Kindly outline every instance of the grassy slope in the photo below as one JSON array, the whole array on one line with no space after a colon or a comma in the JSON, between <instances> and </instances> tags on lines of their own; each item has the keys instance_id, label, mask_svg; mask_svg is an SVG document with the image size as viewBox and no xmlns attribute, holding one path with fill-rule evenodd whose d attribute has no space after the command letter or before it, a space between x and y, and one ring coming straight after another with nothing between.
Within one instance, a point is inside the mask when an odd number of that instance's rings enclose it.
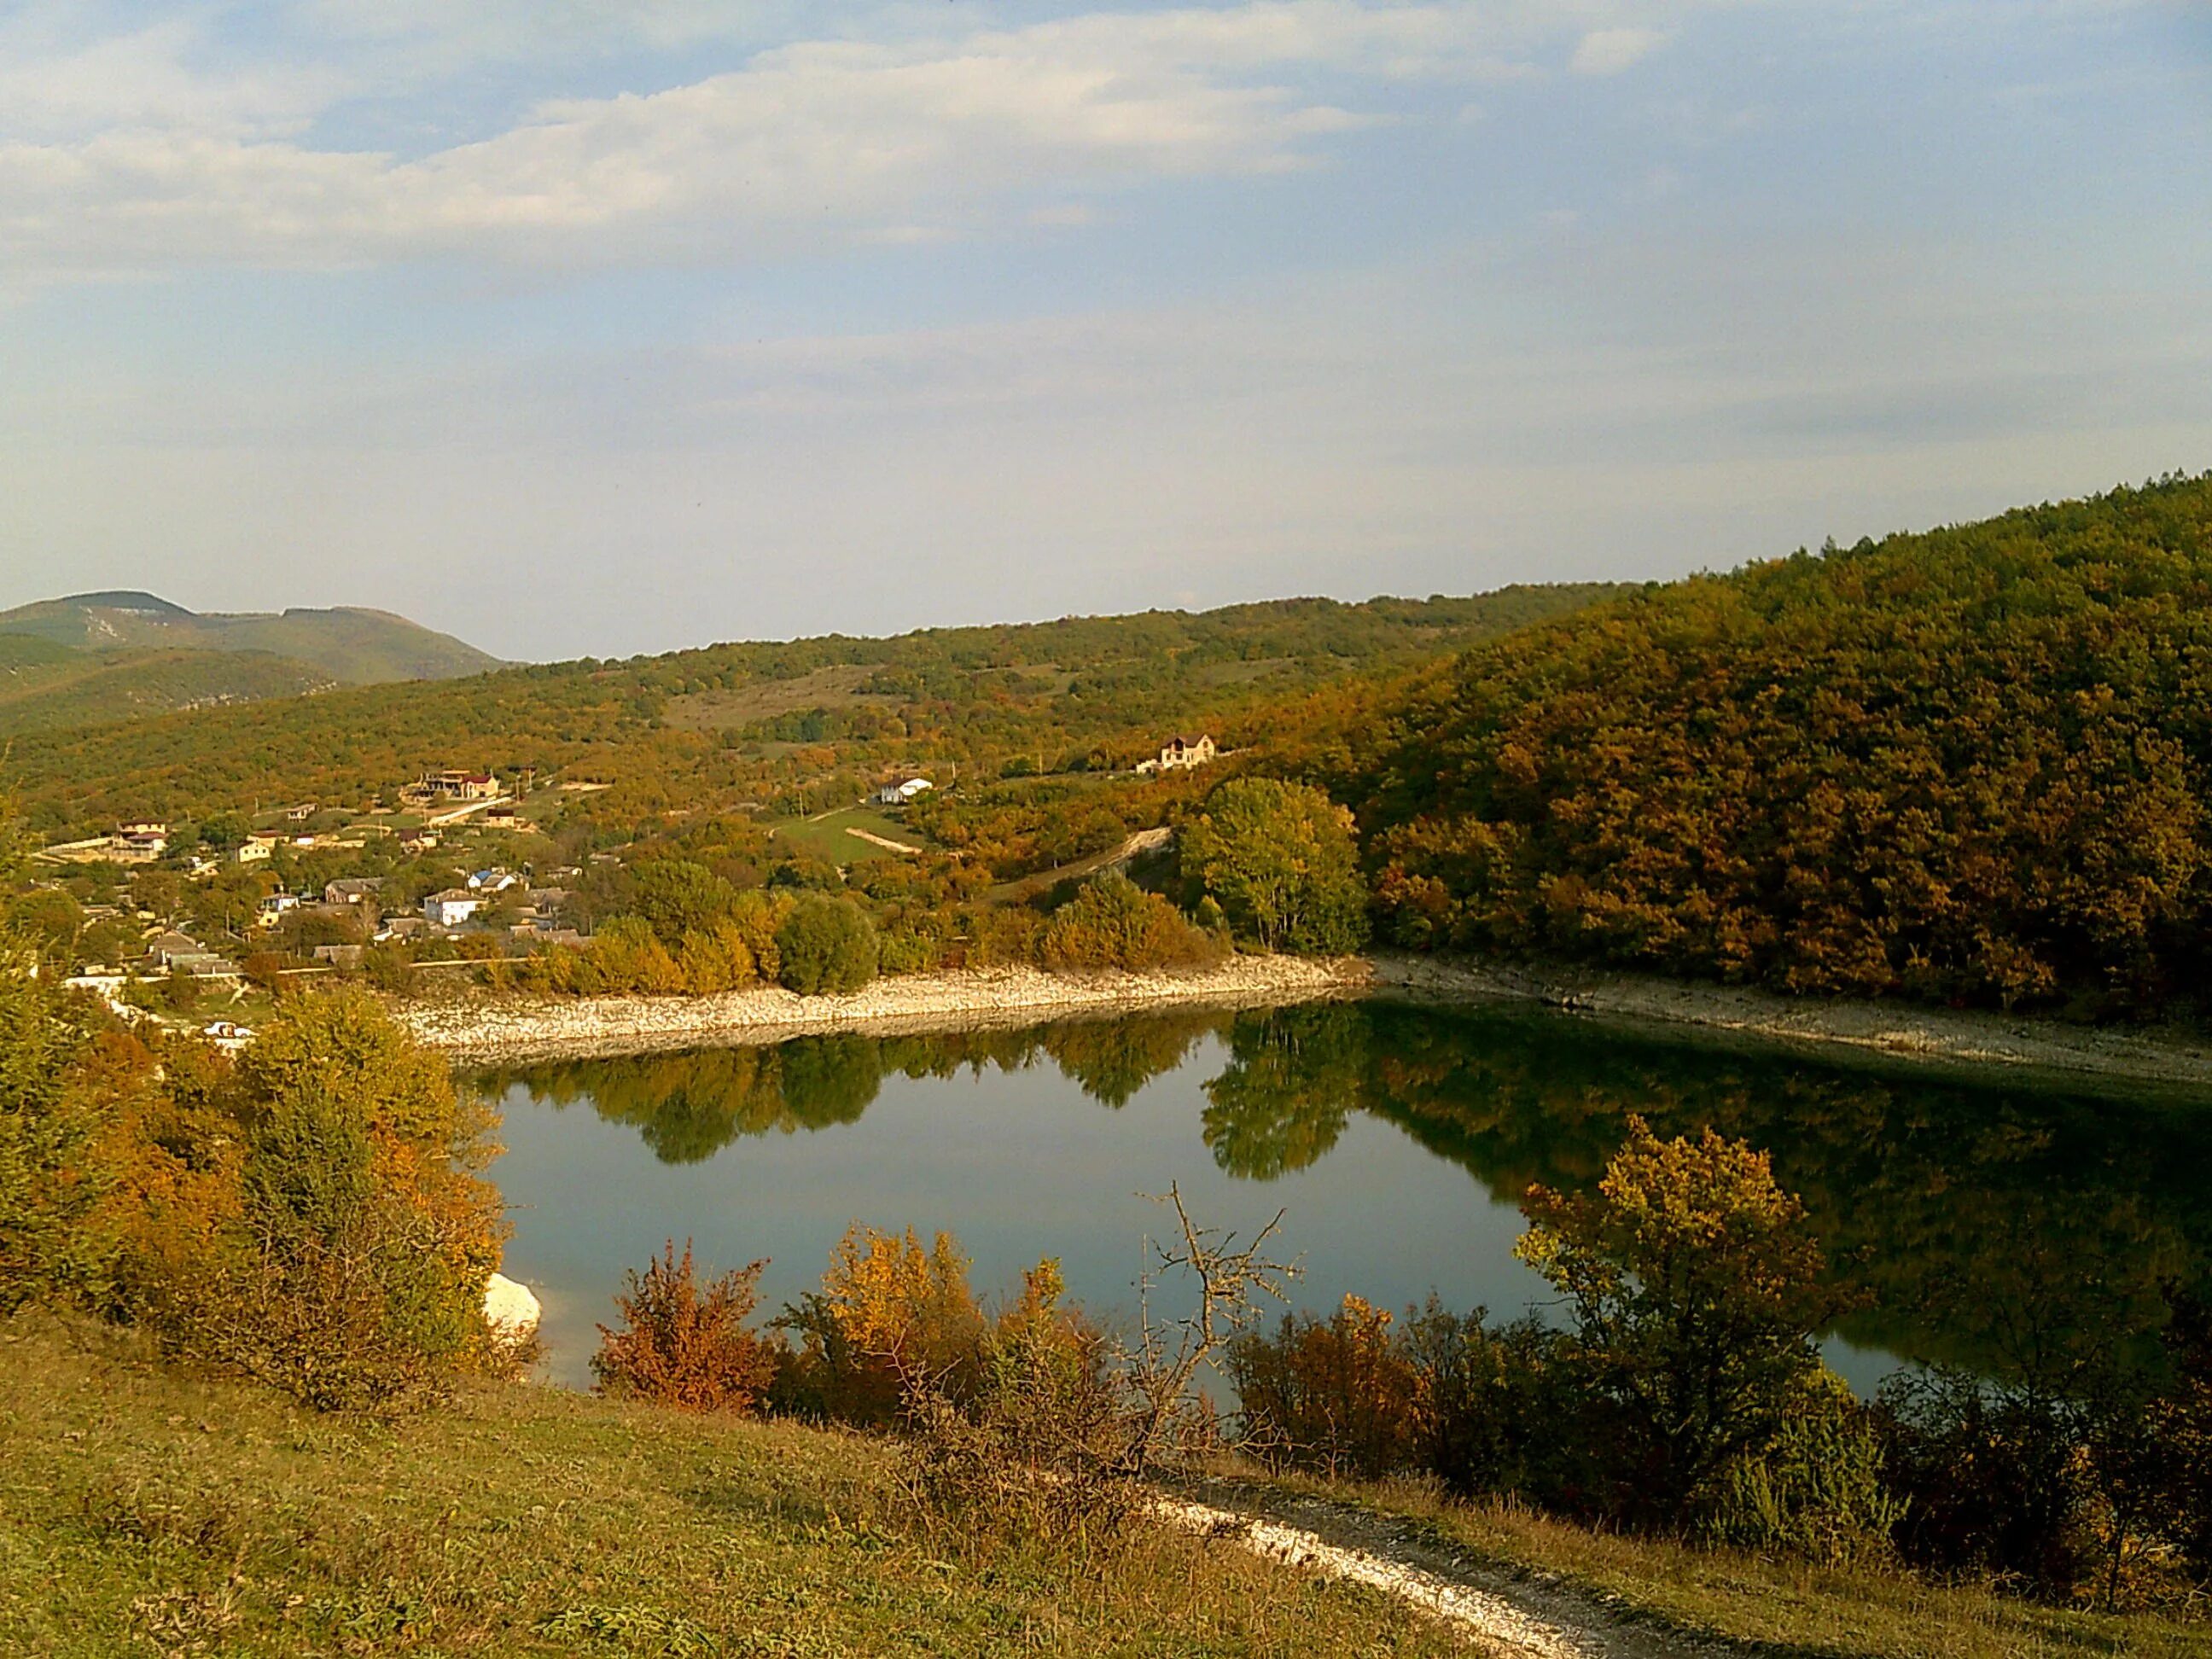
<instances>
[{"instance_id":1,"label":"grassy slope","mask_svg":"<svg viewBox=\"0 0 2212 1659\"><path fill-rule=\"evenodd\" d=\"M849 808L812 818L777 820L770 828L778 842L806 854L843 866L865 860L899 856L884 848L847 832L854 828L873 836L918 848L925 844L922 837L880 812L864 806Z\"/></svg>"},{"instance_id":2,"label":"grassy slope","mask_svg":"<svg viewBox=\"0 0 2212 1659\"><path fill-rule=\"evenodd\" d=\"M1218 1545L1163 1534L1100 1572L1006 1558L979 1565L884 1530L886 1456L879 1444L795 1427L709 1422L533 1389L492 1388L389 1429L315 1419L257 1391L182 1381L18 1322L0 1328L0 1651L66 1658L129 1653L512 1655L1023 1653L1170 1655L1441 1654L1460 1650L1437 1631L1364 1589L1329 1587Z\"/></svg>"},{"instance_id":3,"label":"grassy slope","mask_svg":"<svg viewBox=\"0 0 2212 1659\"><path fill-rule=\"evenodd\" d=\"M1832 1659L2051 1659L2068 1655L2129 1655L2142 1659L2212 1659L2212 1625L2177 1623L2150 1615L2112 1616L2051 1608L2004 1597L1978 1586L1944 1587L1873 1568L1824 1567L1600 1533L1551 1520L1510 1504L1472 1506L1443 1504L1421 1487L1394 1484L1365 1487L1293 1477L1276 1484L1287 1493L1316 1495L1411 1524L1413 1535L1433 1548L1583 1592L1654 1628L1745 1646L1756 1652L1826 1656Z\"/></svg>"},{"instance_id":4,"label":"grassy slope","mask_svg":"<svg viewBox=\"0 0 2212 1659\"><path fill-rule=\"evenodd\" d=\"M256 1389L187 1380L149 1367L105 1336L26 1317L0 1327L0 1651L72 1656L127 1652L510 1654L1125 1653L1189 1656L1443 1653L1462 1648L1379 1595L1268 1566L1226 1545L1162 1533L1105 1567L1057 1566L1021 1555L977 1562L902 1533L893 1519L883 1445L794 1426L706 1420L535 1389L487 1386L441 1412L384 1426L314 1418ZM1593 1534L1507 1510L1446 1510L1419 1492L1329 1487L1327 1496L1410 1518L1431 1544L1580 1587L1660 1627L1732 1639L1762 1653L1972 1659L2083 1653L2191 1659L2212 1654L2212 1629L2054 1612L1877 1573L1820 1571Z\"/></svg>"}]
</instances>

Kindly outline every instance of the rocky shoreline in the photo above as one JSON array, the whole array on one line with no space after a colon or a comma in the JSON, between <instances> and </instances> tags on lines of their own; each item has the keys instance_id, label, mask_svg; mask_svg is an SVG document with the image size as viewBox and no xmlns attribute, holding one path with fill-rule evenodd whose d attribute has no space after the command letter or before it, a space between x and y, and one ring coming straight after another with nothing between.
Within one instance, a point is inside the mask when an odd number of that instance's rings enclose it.
<instances>
[{"instance_id":1,"label":"rocky shoreline","mask_svg":"<svg viewBox=\"0 0 2212 1659\"><path fill-rule=\"evenodd\" d=\"M2167 1029L2116 1029L2078 1026L2030 1016L1919 1007L1887 1002L1800 999L1750 988L1638 975L1486 963L1474 959L1382 956L1371 963L1373 990L1417 1001L1534 1002L1606 1024L1704 1042L1721 1040L1952 1071L2039 1074L2053 1080L2092 1078L2162 1087L2212 1087L2212 1039Z\"/></svg>"},{"instance_id":2,"label":"rocky shoreline","mask_svg":"<svg viewBox=\"0 0 2212 1659\"><path fill-rule=\"evenodd\" d=\"M1022 967L885 978L851 994L805 997L776 988L702 997L484 997L396 1006L394 1015L423 1044L463 1064L488 1064L648 1053L705 1046L773 1042L793 1036L841 1032L898 1035L935 1030L1029 1025L1059 1018L1104 1016L1164 1006L1243 1009L1363 994L1373 981L1372 966L1360 957L1318 960L1284 957L1237 957L1208 968L1182 973L1060 975Z\"/></svg>"},{"instance_id":3,"label":"rocky shoreline","mask_svg":"<svg viewBox=\"0 0 2212 1659\"><path fill-rule=\"evenodd\" d=\"M1188 973L1061 975L1018 967L883 979L853 994L806 997L774 988L704 997L542 998L489 995L398 1006L394 1012L420 1042L464 1065L639 1054L845 1031L888 1036L939 1030L1006 1027L1172 1006L1244 1008L1381 994L1419 1001L1519 1003L1688 1042L1730 1042L1946 1070L2044 1074L2056 1079L2094 1078L2165 1088L2212 1087L2212 1042L2178 1031L2083 1028L2027 1017L1869 1002L1799 1000L1752 989L1633 975L1537 969L1457 959L1389 956L1322 959L1244 956Z\"/></svg>"}]
</instances>

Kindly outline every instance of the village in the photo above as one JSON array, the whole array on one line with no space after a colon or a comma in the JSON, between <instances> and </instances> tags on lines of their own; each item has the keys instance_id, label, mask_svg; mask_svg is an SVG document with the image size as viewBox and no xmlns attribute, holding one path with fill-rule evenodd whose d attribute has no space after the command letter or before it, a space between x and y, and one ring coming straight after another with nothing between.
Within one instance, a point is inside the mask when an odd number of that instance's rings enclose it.
<instances>
[{"instance_id":1,"label":"village","mask_svg":"<svg viewBox=\"0 0 2212 1659\"><path fill-rule=\"evenodd\" d=\"M556 832L563 803L607 787L590 781L538 780L530 771L439 768L357 811L317 800L295 802L180 832L156 819L120 822L108 836L51 844L33 854L33 895L52 918L45 932L65 962L68 982L137 1016L198 1026L219 1044L235 1045L252 1036L250 1020L287 986L331 975L429 974L588 941L597 908L584 890L619 876L625 849L569 848ZM915 804L939 793L939 783L919 772L894 772L845 812L833 809L767 832L791 847L814 846L911 856L927 848L902 822ZM1210 766L1222 753L1210 732L1170 734L1125 775L1135 781Z\"/></svg>"}]
</instances>

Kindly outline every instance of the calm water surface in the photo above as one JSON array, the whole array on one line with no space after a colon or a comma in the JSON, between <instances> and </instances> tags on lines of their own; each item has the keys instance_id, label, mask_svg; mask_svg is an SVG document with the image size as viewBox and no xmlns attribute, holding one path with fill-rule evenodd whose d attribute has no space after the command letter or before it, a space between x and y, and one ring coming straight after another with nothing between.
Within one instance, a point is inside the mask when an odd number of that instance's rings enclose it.
<instances>
[{"instance_id":1,"label":"calm water surface","mask_svg":"<svg viewBox=\"0 0 2212 1659\"><path fill-rule=\"evenodd\" d=\"M716 1268L768 1257L763 1303L771 1309L812 1287L848 1224L955 1232L981 1289L1006 1286L1042 1255L1059 1257L1073 1293L1097 1312L1127 1315L1159 1194L1175 1182L1201 1220L1248 1232L1284 1211L1285 1253L1303 1259L1298 1303L1325 1310L1349 1291L1395 1308L1427 1297L1510 1316L1548 1295L1510 1254L1528 1184L1589 1185L1639 1113L1665 1134L1712 1126L1771 1152L1779 1179L1804 1197L1837 1269L1867 1303L1828 1339L1830 1361L1863 1389L1905 1359L1939 1359L2001 1372L2052 1330L2148 1351L2166 1279L2205 1287L2212 1275L2212 1105L1978 1086L1612 1036L1564 1018L1366 1002L1231 1014L1168 1013L996 1032L886 1039L852 1036L500 1072L482 1079L504 1102L506 1154L494 1168L515 1223L505 1269L541 1295L552 1376L579 1386L625 1268L641 1266L672 1237Z\"/></svg>"}]
</instances>

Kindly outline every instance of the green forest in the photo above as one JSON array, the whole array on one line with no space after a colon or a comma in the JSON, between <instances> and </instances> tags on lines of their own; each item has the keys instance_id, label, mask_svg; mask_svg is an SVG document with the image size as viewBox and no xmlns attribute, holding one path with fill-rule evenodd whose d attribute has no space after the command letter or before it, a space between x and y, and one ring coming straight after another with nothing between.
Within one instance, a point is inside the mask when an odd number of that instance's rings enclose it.
<instances>
[{"instance_id":1,"label":"green forest","mask_svg":"<svg viewBox=\"0 0 2212 1659\"><path fill-rule=\"evenodd\" d=\"M1394 944L1605 963L1811 993L1875 994L2116 1017L2193 998L2212 911L2212 477L2173 477L2093 499L2018 510L1984 522L1794 556L1650 589L1473 649L1401 697L1316 717L1304 738L1311 762L1361 819L1381 934Z\"/></svg>"},{"instance_id":2,"label":"green forest","mask_svg":"<svg viewBox=\"0 0 2212 1659\"><path fill-rule=\"evenodd\" d=\"M27 732L14 742L1 778L29 825L50 836L99 834L131 817L195 820L289 799L368 800L439 766L614 782L618 791L593 810L615 819L760 803L809 788L842 805L885 765L956 763L974 774L1056 772L1132 763L1180 725L1214 722L1228 732L1265 729L1253 712L1346 675L1388 675L1609 595L1601 584L1516 587L1463 599L1274 601L1195 614L1177 611L919 632L885 640L843 637L721 646L617 662L582 659L450 680L350 688L322 695L138 718L70 732Z\"/></svg>"},{"instance_id":3,"label":"green forest","mask_svg":"<svg viewBox=\"0 0 2212 1659\"><path fill-rule=\"evenodd\" d=\"M896 959L904 969L946 961L945 940L994 933L993 907L1030 906L1140 831L1173 827L1181 839L1151 886L1191 910L1211 893L1248 945L1325 951L1358 943L1580 963L1770 988L2127 1020L2191 1006L2204 974L2212 889L2212 477L2178 477L1962 526L1810 551L1664 585L1510 588L1468 599L1280 601L1225 609L714 647L641 659L524 667L447 682L370 686L16 738L3 780L27 826L51 841L152 817L191 828L307 799L339 814L365 812L428 768L466 765L537 789L525 807L540 861L692 860L732 883L848 890L885 928L926 942ZM1221 781L1255 770L1316 786L1352 814L1367 910L1293 936L1231 890L1279 873L1209 866L1209 826L1235 808ZM1168 732L1206 730L1228 753L1206 772L1133 776ZM836 817L883 781L917 769L939 787L888 819ZM611 874L592 901L602 915L627 907ZM451 878L432 860L409 890Z\"/></svg>"}]
</instances>

